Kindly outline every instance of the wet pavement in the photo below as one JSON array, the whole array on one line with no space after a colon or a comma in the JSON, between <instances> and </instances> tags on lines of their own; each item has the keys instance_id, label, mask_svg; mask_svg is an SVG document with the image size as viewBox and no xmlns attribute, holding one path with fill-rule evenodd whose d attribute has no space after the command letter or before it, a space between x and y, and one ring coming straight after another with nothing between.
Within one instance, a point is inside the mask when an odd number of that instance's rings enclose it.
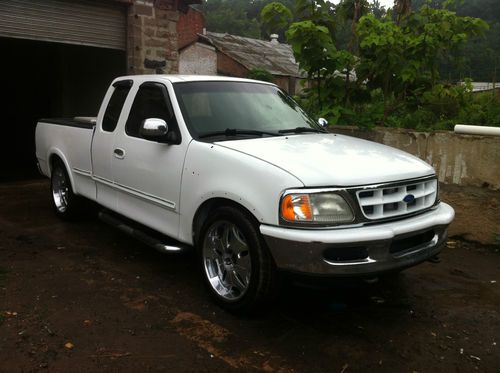
<instances>
[{"instance_id":1,"label":"wet pavement","mask_svg":"<svg viewBox=\"0 0 500 373\"><path fill-rule=\"evenodd\" d=\"M167 255L158 253L97 220L67 223L58 220L52 212L47 181L0 184L0 372L35 371L140 371L217 372L238 370L276 372L363 372L370 370L385 372L477 371L498 372L500 365L500 254L497 246L487 246L452 239L444 250L439 264L426 263L374 284L349 284L320 289L287 284L273 305L261 315L251 318L234 317L215 306L208 297L192 254Z\"/></svg>"}]
</instances>

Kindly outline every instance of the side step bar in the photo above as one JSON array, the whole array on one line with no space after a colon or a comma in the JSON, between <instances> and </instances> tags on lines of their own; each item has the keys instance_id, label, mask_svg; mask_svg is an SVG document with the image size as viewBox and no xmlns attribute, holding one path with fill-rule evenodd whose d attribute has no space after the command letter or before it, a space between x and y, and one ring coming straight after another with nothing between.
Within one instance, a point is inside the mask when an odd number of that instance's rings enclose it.
<instances>
[{"instance_id":1,"label":"side step bar","mask_svg":"<svg viewBox=\"0 0 500 373\"><path fill-rule=\"evenodd\" d=\"M128 219L119 216L113 213L105 211L101 211L98 215L100 220L116 228L133 237L156 250L163 253L179 252L189 250L191 246L178 242L175 240L153 232L149 233L147 232L152 230L145 227L141 229L137 223L132 222L128 222Z\"/></svg>"}]
</instances>

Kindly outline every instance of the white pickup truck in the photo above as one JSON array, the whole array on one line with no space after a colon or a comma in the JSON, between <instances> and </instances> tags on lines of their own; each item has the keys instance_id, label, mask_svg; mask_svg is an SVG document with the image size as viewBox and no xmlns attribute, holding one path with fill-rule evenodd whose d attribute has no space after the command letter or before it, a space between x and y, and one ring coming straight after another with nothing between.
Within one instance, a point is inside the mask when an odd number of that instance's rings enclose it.
<instances>
[{"instance_id":1,"label":"white pickup truck","mask_svg":"<svg viewBox=\"0 0 500 373\"><path fill-rule=\"evenodd\" d=\"M273 84L249 80L223 77L150 75L116 78L108 89L97 118L41 119L36 127L36 154L40 171L50 179L55 212L63 218L74 218L84 207L83 200L92 200L102 207L102 218L156 248L165 251L195 247L208 289L217 302L230 311L246 311L259 306L273 295L279 270L315 276L374 277L385 272L398 271L430 259L438 255L447 236L447 228L454 216L453 208L438 199L438 183L433 168L414 156L386 146L354 138L328 133L323 127L325 120L312 121L289 96Z\"/></svg>"}]
</instances>

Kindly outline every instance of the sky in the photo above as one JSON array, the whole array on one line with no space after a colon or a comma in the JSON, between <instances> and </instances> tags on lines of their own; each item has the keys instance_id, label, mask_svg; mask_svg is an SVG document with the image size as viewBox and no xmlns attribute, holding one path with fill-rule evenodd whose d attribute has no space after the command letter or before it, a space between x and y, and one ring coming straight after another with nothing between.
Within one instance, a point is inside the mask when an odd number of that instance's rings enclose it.
<instances>
[{"instance_id":1,"label":"sky","mask_svg":"<svg viewBox=\"0 0 500 373\"><path fill-rule=\"evenodd\" d=\"M395 0L379 0L381 5L387 7L385 8L392 7L393 7L394 1ZM340 1L338 0L329 0L334 3L338 3Z\"/></svg>"}]
</instances>

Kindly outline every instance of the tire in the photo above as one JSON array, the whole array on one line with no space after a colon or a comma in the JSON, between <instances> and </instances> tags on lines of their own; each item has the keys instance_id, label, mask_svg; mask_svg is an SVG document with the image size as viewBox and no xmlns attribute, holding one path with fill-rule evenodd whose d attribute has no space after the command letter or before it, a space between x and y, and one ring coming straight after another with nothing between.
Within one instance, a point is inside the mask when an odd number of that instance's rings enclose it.
<instances>
[{"instance_id":1,"label":"tire","mask_svg":"<svg viewBox=\"0 0 500 373\"><path fill-rule=\"evenodd\" d=\"M84 202L82 198L74 194L69 176L63 163L60 159L54 161L51 174L51 194L54 210L57 216L64 220L70 221L78 218L82 216L84 209Z\"/></svg>"},{"instance_id":2,"label":"tire","mask_svg":"<svg viewBox=\"0 0 500 373\"><path fill-rule=\"evenodd\" d=\"M231 312L245 314L250 314L263 309L264 305L271 299L276 290L277 279L275 266L270 253L258 229L257 224L251 216L237 208L230 206L224 206L215 209L203 225L197 246L201 264L204 281L213 299L223 308Z\"/></svg>"}]
</instances>

